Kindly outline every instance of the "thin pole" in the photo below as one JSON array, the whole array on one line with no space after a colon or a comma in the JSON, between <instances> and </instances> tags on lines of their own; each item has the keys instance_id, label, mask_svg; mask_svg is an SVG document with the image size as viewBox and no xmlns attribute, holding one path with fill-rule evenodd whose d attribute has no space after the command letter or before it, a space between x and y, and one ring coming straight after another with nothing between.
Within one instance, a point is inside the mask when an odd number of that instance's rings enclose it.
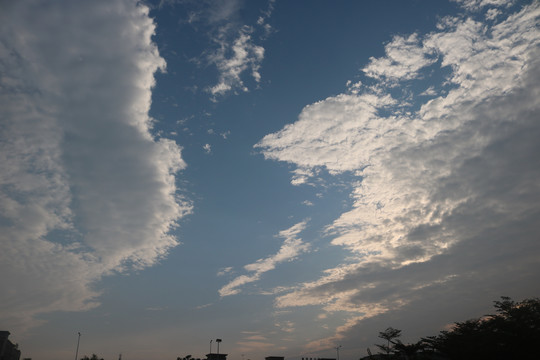
<instances>
[{"instance_id":1,"label":"thin pole","mask_svg":"<svg viewBox=\"0 0 540 360\"><path fill-rule=\"evenodd\" d=\"M220 342L223 340L219 339L216 339L217 345L217 350L218 360L219 358L219 348Z\"/></svg>"},{"instance_id":2,"label":"thin pole","mask_svg":"<svg viewBox=\"0 0 540 360\"><path fill-rule=\"evenodd\" d=\"M77 360L78 356L79 347L81 334L82 333L78 332L78 338L76 351L75 360Z\"/></svg>"},{"instance_id":3,"label":"thin pole","mask_svg":"<svg viewBox=\"0 0 540 360\"><path fill-rule=\"evenodd\" d=\"M211 338L210 343L210 352L209 352L211 355L212 351L212 341L213 341Z\"/></svg>"},{"instance_id":4,"label":"thin pole","mask_svg":"<svg viewBox=\"0 0 540 360\"><path fill-rule=\"evenodd\" d=\"M339 350L341 347L341 345L340 345L336 347L335 348L337 352L337 360L339 360Z\"/></svg>"}]
</instances>

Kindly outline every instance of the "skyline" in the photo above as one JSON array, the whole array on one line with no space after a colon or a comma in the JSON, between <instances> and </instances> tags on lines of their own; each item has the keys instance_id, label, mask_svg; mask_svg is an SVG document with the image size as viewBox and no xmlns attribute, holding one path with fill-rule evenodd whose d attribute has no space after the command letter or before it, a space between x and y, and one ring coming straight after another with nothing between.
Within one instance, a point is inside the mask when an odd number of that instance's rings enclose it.
<instances>
[{"instance_id":1,"label":"skyline","mask_svg":"<svg viewBox=\"0 0 540 360\"><path fill-rule=\"evenodd\" d=\"M519 300L538 296L540 212L540 55L540 1L483 0L343 2L262 0L188 1L33 1L0 3L0 268L3 273L0 323L21 346L22 356L42 360L73 358L77 333L82 333L80 356L95 354L109 360L121 353L126 360L202 357L211 339L223 339L220 349L232 359L277 355L296 360L305 357L334 357L338 345L341 360L358 359L377 341L377 333L389 327L401 329L404 343L435 333L454 323L489 313L493 301L504 295Z\"/></svg>"}]
</instances>

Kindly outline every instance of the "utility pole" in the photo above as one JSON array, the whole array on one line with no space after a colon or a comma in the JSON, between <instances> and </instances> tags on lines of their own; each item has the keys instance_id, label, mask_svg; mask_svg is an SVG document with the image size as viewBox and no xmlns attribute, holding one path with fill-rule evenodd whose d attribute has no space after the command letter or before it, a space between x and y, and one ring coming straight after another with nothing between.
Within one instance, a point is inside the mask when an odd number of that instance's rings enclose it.
<instances>
[{"instance_id":1,"label":"utility pole","mask_svg":"<svg viewBox=\"0 0 540 360\"><path fill-rule=\"evenodd\" d=\"M337 354L337 360L339 360L339 349L343 346L339 345L336 347L335 347Z\"/></svg>"},{"instance_id":2,"label":"utility pole","mask_svg":"<svg viewBox=\"0 0 540 360\"><path fill-rule=\"evenodd\" d=\"M81 334L82 333L78 332L78 338L76 351L75 360L77 360L78 356L79 347Z\"/></svg>"},{"instance_id":3,"label":"utility pole","mask_svg":"<svg viewBox=\"0 0 540 360\"><path fill-rule=\"evenodd\" d=\"M219 360L219 346L222 341L222 339L216 339L217 345L217 354L218 360Z\"/></svg>"}]
</instances>

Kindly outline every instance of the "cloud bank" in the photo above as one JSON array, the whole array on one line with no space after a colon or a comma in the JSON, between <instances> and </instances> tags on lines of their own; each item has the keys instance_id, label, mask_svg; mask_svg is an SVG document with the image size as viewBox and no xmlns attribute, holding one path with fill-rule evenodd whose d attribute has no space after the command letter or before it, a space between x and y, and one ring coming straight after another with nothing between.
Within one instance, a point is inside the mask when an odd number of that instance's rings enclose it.
<instances>
[{"instance_id":1,"label":"cloud bank","mask_svg":"<svg viewBox=\"0 0 540 360\"><path fill-rule=\"evenodd\" d=\"M4 278L0 316L5 327L15 330L34 324L36 314L61 310L83 310L96 306L98 293L93 284L103 276L113 272L152 265L179 243L170 233L180 218L190 211L190 204L178 197L174 175L185 166L179 147L171 140L154 137L151 132L152 122L148 115L155 72L166 67L152 40L154 25L147 8L136 1L50 2L37 0L4 3L0 15L0 115L1 119L0 154L2 169L0 177L0 267Z\"/></svg>"},{"instance_id":2,"label":"cloud bank","mask_svg":"<svg viewBox=\"0 0 540 360\"><path fill-rule=\"evenodd\" d=\"M347 311L350 318L329 337L312 342L309 348L328 348L350 335L366 320L417 303L422 299L436 299L436 294L450 300L463 301L463 290L483 291L488 301L501 295L502 290L527 289L540 269L537 260L540 250L537 239L540 214L540 167L538 162L540 127L540 33L538 26L540 7L537 1L512 13L500 15L509 8L500 1L460 1L466 9L480 11L472 16L442 18L436 32L423 35L396 36L385 46L386 56L371 59L364 69L365 83L349 84L348 91L305 107L296 122L266 136L255 146L269 159L287 162L295 166L292 184L301 185L324 170L337 177L345 173L356 175L357 180L351 195L355 204L326 228L333 244L348 249L352 255L343 265L326 271L321 278L309 283L299 284L294 291L276 297L277 308L312 305L320 305L325 312ZM430 76L443 78L426 92L421 82Z\"/></svg>"}]
</instances>

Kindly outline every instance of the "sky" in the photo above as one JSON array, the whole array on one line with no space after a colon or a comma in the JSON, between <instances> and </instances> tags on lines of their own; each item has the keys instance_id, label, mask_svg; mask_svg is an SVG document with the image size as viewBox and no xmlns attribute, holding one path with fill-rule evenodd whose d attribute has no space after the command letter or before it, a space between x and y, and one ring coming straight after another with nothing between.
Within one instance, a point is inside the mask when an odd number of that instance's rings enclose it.
<instances>
[{"instance_id":1,"label":"sky","mask_svg":"<svg viewBox=\"0 0 540 360\"><path fill-rule=\"evenodd\" d=\"M0 0L0 325L20 347L23 357L38 360L74 359L80 336L79 358L94 353L108 360L162 360L217 351L215 339L221 338L220 351L233 360L261 359L271 355L290 359L336 357L353 360L376 350L378 332L390 327L402 329L402 341L411 343L450 327L453 323L493 312L492 302L505 295L517 300L540 296L540 2L536 0L382 0L378 1L264 0L100 0L90 1Z\"/></svg>"}]
</instances>

